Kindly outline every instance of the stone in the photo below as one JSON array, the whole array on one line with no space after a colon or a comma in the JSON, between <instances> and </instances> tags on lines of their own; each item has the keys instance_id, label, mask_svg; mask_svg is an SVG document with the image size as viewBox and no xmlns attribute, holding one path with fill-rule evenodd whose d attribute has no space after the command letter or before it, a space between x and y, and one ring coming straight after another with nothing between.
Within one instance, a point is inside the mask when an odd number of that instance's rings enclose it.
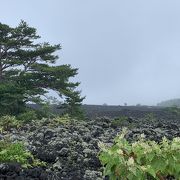
<instances>
[{"instance_id":1,"label":"stone","mask_svg":"<svg viewBox=\"0 0 180 180\"><path fill-rule=\"evenodd\" d=\"M69 149L67 148L62 148L59 152L58 154L61 156L67 156L69 152Z\"/></svg>"},{"instance_id":2,"label":"stone","mask_svg":"<svg viewBox=\"0 0 180 180\"><path fill-rule=\"evenodd\" d=\"M59 159L57 162L53 164L53 169L58 170L62 170L62 164Z\"/></svg>"}]
</instances>

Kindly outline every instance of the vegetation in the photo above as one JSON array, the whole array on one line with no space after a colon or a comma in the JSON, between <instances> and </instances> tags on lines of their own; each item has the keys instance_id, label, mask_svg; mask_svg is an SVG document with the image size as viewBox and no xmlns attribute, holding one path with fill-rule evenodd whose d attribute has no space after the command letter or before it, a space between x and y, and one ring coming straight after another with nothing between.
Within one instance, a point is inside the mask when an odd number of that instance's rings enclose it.
<instances>
[{"instance_id":1,"label":"vegetation","mask_svg":"<svg viewBox=\"0 0 180 180\"><path fill-rule=\"evenodd\" d=\"M50 90L55 91L64 101L64 107L67 107L67 112L69 109L69 115L79 113L81 103L84 98L80 96L80 91L77 91L76 88L81 83L77 82L70 82L70 78L74 77L77 73L78 69L76 68L71 68L71 66L67 64L63 65L56 65L57 58L56 51L61 49L61 46L59 44L55 45L51 45L47 42L42 43L38 43L40 37L37 33L35 28L29 27L27 23L22 20L19 25L14 28L9 26L5 24L0 23L0 110L0 116L7 115L17 115L26 111L26 104L30 102L33 103L38 103L40 104L44 102L43 97Z\"/></svg>"},{"instance_id":2,"label":"vegetation","mask_svg":"<svg viewBox=\"0 0 180 180\"><path fill-rule=\"evenodd\" d=\"M149 113L145 115L143 119L148 122L151 122L152 123L156 121L156 117L155 117L154 113Z\"/></svg>"},{"instance_id":3,"label":"vegetation","mask_svg":"<svg viewBox=\"0 0 180 180\"><path fill-rule=\"evenodd\" d=\"M44 166L45 164L45 163L40 161L40 160L34 158L32 154L28 151L26 149L22 142L11 143L10 141L6 140L1 140L0 143L0 162L3 163L20 163L22 167L26 168L36 166Z\"/></svg>"},{"instance_id":4,"label":"vegetation","mask_svg":"<svg viewBox=\"0 0 180 180\"><path fill-rule=\"evenodd\" d=\"M176 106L171 106L173 107L167 107L167 111L172 113L177 116L179 116L180 114L180 108Z\"/></svg>"},{"instance_id":5,"label":"vegetation","mask_svg":"<svg viewBox=\"0 0 180 180\"><path fill-rule=\"evenodd\" d=\"M0 117L0 127L1 133L3 131L7 131L11 129L12 128L19 128L21 124L21 122L17 120L15 116L9 116L8 115Z\"/></svg>"},{"instance_id":6,"label":"vegetation","mask_svg":"<svg viewBox=\"0 0 180 180\"><path fill-rule=\"evenodd\" d=\"M50 121L50 126L56 126L64 124L62 125L68 125L72 122L72 118L67 114L66 114L62 116L58 116L54 118Z\"/></svg>"},{"instance_id":7,"label":"vegetation","mask_svg":"<svg viewBox=\"0 0 180 180\"><path fill-rule=\"evenodd\" d=\"M122 126L127 122L128 118L127 116L120 116L120 117L113 119L111 123L111 126L115 128L118 127Z\"/></svg>"},{"instance_id":8,"label":"vegetation","mask_svg":"<svg viewBox=\"0 0 180 180\"><path fill-rule=\"evenodd\" d=\"M171 99L169 100L163 101L157 104L158 106L167 107L171 107L175 106L180 107L180 99Z\"/></svg>"},{"instance_id":9,"label":"vegetation","mask_svg":"<svg viewBox=\"0 0 180 180\"><path fill-rule=\"evenodd\" d=\"M8 115L0 117L0 133L2 133L5 131L11 131L12 129L16 129L18 130L25 125L29 124L33 124L38 127L43 125L43 124L47 125L51 127L56 127L60 125L68 125L80 119L76 118L73 118L71 117L67 114L65 114L61 116L54 116L54 117L50 119L49 118L45 118L39 119L37 122L37 117L35 113L35 111L28 111L28 112L20 114L17 118L14 116L8 116Z\"/></svg>"},{"instance_id":10,"label":"vegetation","mask_svg":"<svg viewBox=\"0 0 180 180\"><path fill-rule=\"evenodd\" d=\"M146 141L142 134L138 141L131 144L124 138L127 130L123 130L122 134L121 134L115 138L115 144L111 147L107 147L103 144L99 144L101 151L99 156L100 160L104 167L104 176L109 176L111 180L142 180L150 178L151 179L157 179L164 180L169 175L175 177L176 179L180 179L180 138L175 138L171 141L170 141L164 137L160 145L153 141Z\"/></svg>"},{"instance_id":11,"label":"vegetation","mask_svg":"<svg viewBox=\"0 0 180 180\"><path fill-rule=\"evenodd\" d=\"M21 123L28 123L32 121L33 120L37 120L37 115L35 111L31 110L28 111L23 113L22 113L17 116L17 119L20 120Z\"/></svg>"}]
</instances>

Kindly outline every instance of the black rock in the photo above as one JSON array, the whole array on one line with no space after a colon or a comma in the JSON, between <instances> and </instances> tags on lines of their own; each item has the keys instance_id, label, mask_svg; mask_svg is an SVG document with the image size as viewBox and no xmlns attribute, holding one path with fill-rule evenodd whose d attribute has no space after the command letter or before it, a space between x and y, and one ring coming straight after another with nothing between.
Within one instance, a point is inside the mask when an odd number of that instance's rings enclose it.
<instances>
[{"instance_id":1,"label":"black rock","mask_svg":"<svg viewBox=\"0 0 180 180\"><path fill-rule=\"evenodd\" d=\"M3 163L1 164L0 165L0 174L6 174L10 172L19 173L21 170L21 165L17 163Z\"/></svg>"}]
</instances>

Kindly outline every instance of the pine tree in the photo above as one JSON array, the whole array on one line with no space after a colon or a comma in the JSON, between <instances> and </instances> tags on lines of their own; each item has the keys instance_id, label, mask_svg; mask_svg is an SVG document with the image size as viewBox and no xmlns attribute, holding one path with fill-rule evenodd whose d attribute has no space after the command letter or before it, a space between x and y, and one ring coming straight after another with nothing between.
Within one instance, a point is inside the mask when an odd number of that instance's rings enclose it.
<instances>
[{"instance_id":1,"label":"pine tree","mask_svg":"<svg viewBox=\"0 0 180 180\"><path fill-rule=\"evenodd\" d=\"M84 98L80 98L80 94L77 94L76 88L79 84L79 82L70 82L68 78L74 77L78 72L78 68L73 68L68 64L56 66L56 62L59 57L54 53L61 48L60 44L56 45L51 45L47 42L42 43L38 43L40 38L40 37L37 33L35 28L29 26L25 21L21 21L19 25L14 28L9 26L5 24L0 23L0 110L1 110L0 114L17 114L23 111L27 102L39 103L43 103L42 96L45 95L49 90L53 90L58 93L60 97L67 99L71 99L72 95L76 96L77 105L80 105ZM63 102L70 105L68 101Z\"/></svg>"}]
</instances>

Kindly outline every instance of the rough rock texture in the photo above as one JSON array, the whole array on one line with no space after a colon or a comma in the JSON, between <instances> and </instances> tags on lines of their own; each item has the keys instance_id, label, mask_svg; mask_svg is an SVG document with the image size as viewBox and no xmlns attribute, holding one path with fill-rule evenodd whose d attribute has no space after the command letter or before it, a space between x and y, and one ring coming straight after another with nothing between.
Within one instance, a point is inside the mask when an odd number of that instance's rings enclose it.
<instances>
[{"instance_id":1,"label":"rough rock texture","mask_svg":"<svg viewBox=\"0 0 180 180\"><path fill-rule=\"evenodd\" d=\"M52 176L52 175L41 168L34 168L26 170L22 170L21 166L19 164L15 163L2 163L4 164L0 164L0 179L3 180L34 180L32 179L46 180L50 179Z\"/></svg>"},{"instance_id":2,"label":"rough rock texture","mask_svg":"<svg viewBox=\"0 0 180 180\"><path fill-rule=\"evenodd\" d=\"M9 177L9 179L28 180L32 179L53 180L102 180L102 168L97 156L99 151L98 144L99 141L109 144L113 143L113 138L121 131L123 126L128 126L129 132L125 137L130 141L136 140L137 136L143 133L145 134L147 139L160 141L163 136L165 136L170 139L177 136L180 136L180 121L178 118L171 121L171 119L160 119L155 118L150 121L149 119L137 119L130 117L128 118L127 122L123 123L117 127L111 125L112 120L106 117L102 118L97 118L94 120L89 120L82 122L73 122L68 125L61 125L54 127L49 126L47 121L40 126L37 126L33 124L28 125L19 132L15 130L11 132L10 137L13 141L20 140L25 141L28 149L38 158L43 161L47 162L47 166L46 169L38 168L23 170L17 165L1 164L0 167L0 179L5 180L5 177ZM9 135L5 133L0 135L1 139Z\"/></svg>"}]
</instances>

